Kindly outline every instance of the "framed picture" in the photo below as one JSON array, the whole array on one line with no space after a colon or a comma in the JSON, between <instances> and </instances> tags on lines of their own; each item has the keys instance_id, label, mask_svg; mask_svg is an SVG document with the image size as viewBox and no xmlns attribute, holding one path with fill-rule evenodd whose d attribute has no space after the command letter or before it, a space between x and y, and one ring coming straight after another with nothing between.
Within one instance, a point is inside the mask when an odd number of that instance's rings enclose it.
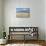
<instances>
[{"instance_id":1,"label":"framed picture","mask_svg":"<svg viewBox=\"0 0 46 46\"><path fill-rule=\"evenodd\" d=\"M30 17L30 8L16 8L16 17L19 18L24 18L27 17L25 18Z\"/></svg>"}]
</instances>

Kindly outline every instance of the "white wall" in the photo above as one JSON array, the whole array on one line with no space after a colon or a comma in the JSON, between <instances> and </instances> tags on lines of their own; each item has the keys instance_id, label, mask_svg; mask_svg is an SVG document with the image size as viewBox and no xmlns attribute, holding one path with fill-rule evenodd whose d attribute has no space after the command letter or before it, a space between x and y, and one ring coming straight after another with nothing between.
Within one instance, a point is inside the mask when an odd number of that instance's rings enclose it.
<instances>
[{"instance_id":1,"label":"white wall","mask_svg":"<svg viewBox=\"0 0 46 46\"><path fill-rule=\"evenodd\" d=\"M45 1L45 41L46 39L46 0Z\"/></svg>"},{"instance_id":2,"label":"white wall","mask_svg":"<svg viewBox=\"0 0 46 46\"><path fill-rule=\"evenodd\" d=\"M2 0L0 0L0 27L1 29L2 20L1 22L2 18Z\"/></svg>"},{"instance_id":3,"label":"white wall","mask_svg":"<svg viewBox=\"0 0 46 46\"><path fill-rule=\"evenodd\" d=\"M2 33L2 0L0 0L0 38L3 36L1 35Z\"/></svg>"},{"instance_id":4,"label":"white wall","mask_svg":"<svg viewBox=\"0 0 46 46\"><path fill-rule=\"evenodd\" d=\"M44 1L42 0L31 0L33 1L29 0L4 0L4 18L5 22L4 20L5 32L6 30L8 36L9 32L9 27L11 26L15 27L13 26L17 27L15 26L34 26L39 27L39 38L41 39L45 39L45 29L44 31L45 27L45 21L44 17L45 19L44 13L45 15L44 10L45 12L44 7ZM16 18L16 7L27 8L25 7L32 8L32 16L29 17L31 18Z\"/></svg>"}]
</instances>

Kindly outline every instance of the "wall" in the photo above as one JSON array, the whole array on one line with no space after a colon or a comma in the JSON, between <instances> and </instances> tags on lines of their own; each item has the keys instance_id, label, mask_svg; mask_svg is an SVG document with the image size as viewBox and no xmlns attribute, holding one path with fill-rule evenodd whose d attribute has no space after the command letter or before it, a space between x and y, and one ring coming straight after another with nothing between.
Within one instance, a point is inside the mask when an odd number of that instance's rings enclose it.
<instances>
[{"instance_id":1,"label":"wall","mask_svg":"<svg viewBox=\"0 0 46 46\"><path fill-rule=\"evenodd\" d=\"M4 0L4 18L5 22L4 20L5 32L6 30L8 36L9 32L9 27L11 26L15 27L13 26L17 27L15 26L34 26L39 27L39 39L45 39L45 21L44 17L45 19L44 13L45 15L44 10L45 12L44 7L44 1L42 0ZM16 7L20 7L23 8L24 6L24 8L28 7L31 8L32 6L32 16L29 17L31 18L16 18Z\"/></svg>"},{"instance_id":2,"label":"wall","mask_svg":"<svg viewBox=\"0 0 46 46\"><path fill-rule=\"evenodd\" d=\"M46 39L46 0L45 1L45 41Z\"/></svg>"},{"instance_id":3,"label":"wall","mask_svg":"<svg viewBox=\"0 0 46 46\"><path fill-rule=\"evenodd\" d=\"M0 38L2 38L2 0L0 0Z\"/></svg>"}]
</instances>

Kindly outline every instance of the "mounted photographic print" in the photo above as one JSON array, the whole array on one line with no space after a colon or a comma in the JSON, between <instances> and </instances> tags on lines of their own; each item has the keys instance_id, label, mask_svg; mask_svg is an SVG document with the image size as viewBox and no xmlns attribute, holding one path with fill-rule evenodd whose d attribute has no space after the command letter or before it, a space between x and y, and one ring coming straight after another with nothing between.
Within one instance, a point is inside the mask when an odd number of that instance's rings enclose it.
<instances>
[{"instance_id":1,"label":"mounted photographic print","mask_svg":"<svg viewBox=\"0 0 46 46\"><path fill-rule=\"evenodd\" d=\"M19 18L25 18L30 17L30 8L16 8L16 17Z\"/></svg>"}]
</instances>

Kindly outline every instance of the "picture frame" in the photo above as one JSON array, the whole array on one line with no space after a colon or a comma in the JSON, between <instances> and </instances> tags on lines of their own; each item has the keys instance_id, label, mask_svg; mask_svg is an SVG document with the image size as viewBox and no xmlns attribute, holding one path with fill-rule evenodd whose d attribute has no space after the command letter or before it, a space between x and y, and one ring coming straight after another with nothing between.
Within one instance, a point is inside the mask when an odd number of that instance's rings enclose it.
<instances>
[{"instance_id":1,"label":"picture frame","mask_svg":"<svg viewBox=\"0 0 46 46\"><path fill-rule=\"evenodd\" d=\"M30 8L16 8L16 17L19 18L25 18L30 17Z\"/></svg>"}]
</instances>

